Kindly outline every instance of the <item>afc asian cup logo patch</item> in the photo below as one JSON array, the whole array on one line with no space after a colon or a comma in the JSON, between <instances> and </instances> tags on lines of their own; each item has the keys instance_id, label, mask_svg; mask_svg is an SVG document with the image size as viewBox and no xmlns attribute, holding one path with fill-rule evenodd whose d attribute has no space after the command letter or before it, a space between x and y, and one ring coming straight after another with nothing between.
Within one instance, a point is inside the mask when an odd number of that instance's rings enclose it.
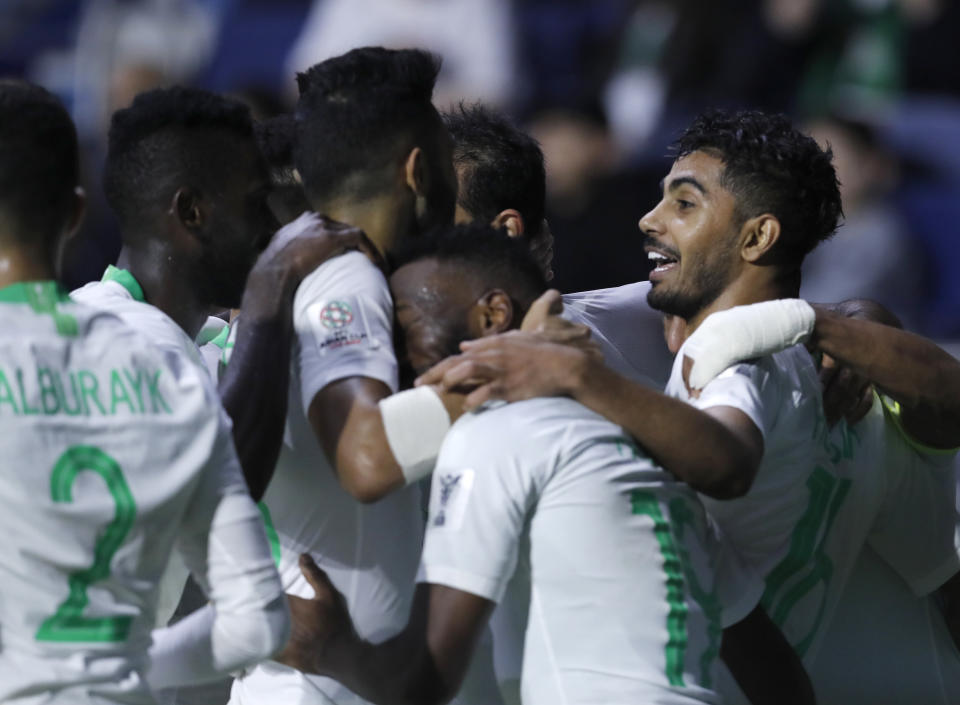
<instances>
[{"instance_id":1,"label":"afc asian cup logo patch","mask_svg":"<svg viewBox=\"0 0 960 705\"><path fill-rule=\"evenodd\" d=\"M320 310L319 318L322 325L329 329L335 330L343 328L353 322L354 316L350 307L346 302L340 301L332 301Z\"/></svg>"}]
</instances>

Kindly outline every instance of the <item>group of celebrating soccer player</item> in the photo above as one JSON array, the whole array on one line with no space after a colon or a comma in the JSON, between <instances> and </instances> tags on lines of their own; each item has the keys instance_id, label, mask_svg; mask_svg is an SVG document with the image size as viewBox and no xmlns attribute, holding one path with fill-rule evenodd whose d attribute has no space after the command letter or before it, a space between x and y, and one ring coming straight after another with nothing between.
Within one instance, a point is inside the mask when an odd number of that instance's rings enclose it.
<instances>
[{"instance_id":1,"label":"group of celebrating soccer player","mask_svg":"<svg viewBox=\"0 0 960 705\"><path fill-rule=\"evenodd\" d=\"M362 47L299 74L295 113L255 124L243 103L201 90L176 87L144 92L112 118L102 187L123 236L119 260L98 280L69 293L58 284L59 256L84 216L75 128L62 105L43 88L0 80L0 534L0 703L176 703L182 688L231 677L231 705L308 704L621 705L699 703L928 705L960 703L960 526L954 462L960 442L960 362L868 300L812 305L798 298L802 259L837 229L843 210L832 155L781 117L750 111L703 113L679 136L659 204L637 204L639 232L653 267L648 282L562 296L549 289L553 241L544 213L545 166L538 144L498 113L476 104L440 114L431 102L439 59L424 51ZM172 619L190 575L209 601L180 620ZM669 380L651 362L664 344L676 357ZM230 323L211 314L232 308Z\"/></svg>"}]
</instances>

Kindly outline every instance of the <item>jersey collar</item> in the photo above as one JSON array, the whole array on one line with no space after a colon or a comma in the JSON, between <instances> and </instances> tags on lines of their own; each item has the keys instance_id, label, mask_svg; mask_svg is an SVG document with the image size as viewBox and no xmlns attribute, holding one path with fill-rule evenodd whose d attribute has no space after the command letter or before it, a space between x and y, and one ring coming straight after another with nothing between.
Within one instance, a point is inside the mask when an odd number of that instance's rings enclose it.
<instances>
[{"instance_id":1,"label":"jersey collar","mask_svg":"<svg viewBox=\"0 0 960 705\"><path fill-rule=\"evenodd\" d=\"M112 264L108 266L102 277L101 281L106 282L111 281L120 284L132 297L136 301L145 303L145 297L142 288L133 275L127 270L118 268Z\"/></svg>"},{"instance_id":2,"label":"jersey collar","mask_svg":"<svg viewBox=\"0 0 960 705\"><path fill-rule=\"evenodd\" d=\"M30 282L19 282L0 288L0 303L25 303L33 305L38 304L70 301L68 294L58 282L52 281L32 281Z\"/></svg>"}]
</instances>

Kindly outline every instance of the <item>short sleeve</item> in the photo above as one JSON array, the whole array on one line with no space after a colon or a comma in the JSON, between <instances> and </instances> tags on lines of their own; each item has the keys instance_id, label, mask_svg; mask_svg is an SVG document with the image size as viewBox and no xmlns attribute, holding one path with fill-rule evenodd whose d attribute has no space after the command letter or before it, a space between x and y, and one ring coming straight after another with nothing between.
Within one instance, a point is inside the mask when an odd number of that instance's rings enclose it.
<instances>
[{"instance_id":1,"label":"short sleeve","mask_svg":"<svg viewBox=\"0 0 960 705\"><path fill-rule=\"evenodd\" d=\"M427 528L418 581L443 585L499 603L516 566L519 542L535 493L536 464L517 457L511 449L524 447L504 433L503 418L494 426L495 419L477 419L492 412L482 412L463 419L451 429L440 453L433 476ZM497 437L497 443L489 444L486 439ZM498 432L492 437L485 429Z\"/></svg>"},{"instance_id":2,"label":"short sleeve","mask_svg":"<svg viewBox=\"0 0 960 705\"><path fill-rule=\"evenodd\" d=\"M773 427L780 404L778 400L779 393L776 378L765 363L743 363L729 368L709 383L702 391L699 397L690 401L700 410L720 406L734 407L745 413L758 428L765 440Z\"/></svg>"},{"instance_id":3,"label":"short sleeve","mask_svg":"<svg viewBox=\"0 0 960 705\"><path fill-rule=\"evenodd\" d=\"M885 480L885 491L878 514L868 538L869 543L877 552L908 584L917 596L927 595L960 571L960 546L958 538L957 486L954 468L955 453L924 452L903 435L892 417L890 410L884 405L884 414L876 419L884 424L884 451L880 459ZM875 403L883 404L879 397Z\"/></svg>"},{"instance_id":4,"label":"short sleeve","mask_svg":"<svg viewBox=\"0 0 960 705\"><path fill-rule=\"evenodd\" d=\"M360 252L351 252L327 261L305 279L296 292L294 301L295 355L303 409L306 414L316 393L333 382L350 377L365 377L381 381L393 391L397 390L397 364L393 348L393 305L388 286L383 274Z\"/></svg>"}]
</instances>

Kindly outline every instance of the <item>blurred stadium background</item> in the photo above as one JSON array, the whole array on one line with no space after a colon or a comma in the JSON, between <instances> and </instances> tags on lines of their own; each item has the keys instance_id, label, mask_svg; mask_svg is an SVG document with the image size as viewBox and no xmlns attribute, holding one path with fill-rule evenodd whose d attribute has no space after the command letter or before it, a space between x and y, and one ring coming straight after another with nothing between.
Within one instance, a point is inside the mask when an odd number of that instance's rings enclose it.
<instances>
[{"instance_id":1,"label":"blurred stadium background","mask_svg":"<svg viewBox=\"0 0 960 705\"><path fill-rule=\"evenodd\" d=\"M835 149L847 220L837 237L811 256L805 274L803 295L818 302L863 295L882 301L900 315L908 326L960 350L960 5L951 0L0 0L0 75L21 76L45 85L64 99L78 124L85 156L85 183L93 201L85 229L69 251L68 282L73 286L97 277L120 249L116 231L100 195L99 176L109 115L142 90L169 83L192 84L242 97L263 118L289 109L295 99L294 72L359 45L421 46L443 54L445 64L435 101L441 109L461 100L480 100L505 110L541 141L547 159L549 216L556 240L556 285L565 291L607 287L646 278L647 269L635 223L658 198L659 182L669 168L668 144L698 111L711 106L750 107L786 112Z\"/></svg>"}]
</instances>

